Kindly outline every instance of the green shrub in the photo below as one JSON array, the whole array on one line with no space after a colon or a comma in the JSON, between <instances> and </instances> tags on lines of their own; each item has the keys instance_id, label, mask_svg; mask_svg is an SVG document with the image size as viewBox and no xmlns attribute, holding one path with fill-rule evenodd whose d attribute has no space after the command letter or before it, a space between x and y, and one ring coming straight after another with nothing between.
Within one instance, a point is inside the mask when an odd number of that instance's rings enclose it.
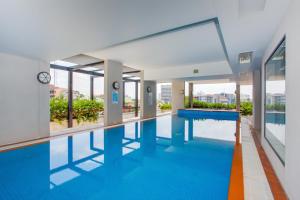
<instances>
[{"instance_id":1,"label":"green shrub","mask_svg":"<svg viewBox=\"0 0 300 200\"><path fill-rule=\"evenodd\" d=\"M99 119L99 115L103 110L103 102L95 100L92 100L79 98L74 100L73 101L73 119L76 119L78 123L82 122L83 121L95 121ZM55 97L50 99L50 119L51 121L55 121L62 122L62 121L67 119L68 115L68 100L62 96L58 97Z\"/></svg>"},{"instance_id":2,"label":"green shrub","mask_svg":"<svg viewBox=\"0 0 300 200\"><path fill-rule=\"evenodd\" d=\"M228 110L236 109L236 104L228 104L227 107Z\"/></svg>"},{"instance_id":3,"label":"green shrub","mask_svg":"<svg viewBox=\"0 0 300 200\"><path fill-rule=\"evenodd\" d=\"M236 104L232 104L214 103L210 103L197 100L194 100L193 103L193 107L195 108L212 109L216 109L216 110L220 109L231 110L236 109ZM244 115L252 115L252 103L250 102L242 102L241 105L241 114ZM278 105L277 107L279 107Z\"/></svg>"},{"instance_id":4,"label":"green shrub","mask_svg":"<svg viewBox=\"0 0 300 200\"><path fill-rule=\"evenodd\" d=\"M189 100L189 96L185 96L184 100L184 104L185 108L190 108Z\"/></svg>"},{"instance_id":5,"label":"green shrub","mask_svg":"<svg viewBox=\"0 0 300 200\"><path fill-rule=\"evenodd\" d=\"M246 116L248 115L252 115L252 111L253 107L251 102L242 102L240 107L240 111L242 115Z\"/></svg>"},{"instance_id":6,"label":"green shrub","mask_svg":"<svg viewBox=\"0 0 300 200\"><path fill-rule=\"evenodd\" d=\"M195 100L193 100L193 107L196 108L209 108L209 104L208 106L209 103L201 101Z\"/></svg>"},{"instance_id":7,"label":"green shrub","mask_svg":"<svg viewBox=\"0 0 300 200\"><path fill-rule=\"evenodd\" d=\"M285 111L285 104L267 104L266 107L267 110L272 110L281 111Z\"/></svg>"},{"instance_id":8,"label":"green shrub","mask_svg":"<svg viewBox=\"0 0 300 200\"><path fill-rule=\"evenodd\" d=\"M172 108L170 103L161 103L160 105L159 103L159 108L162 110L171 110Z\"/></svg>"},{"instance_id":9,"label":"green shrub","mask_svg":"<svg viewBox=\"0 0 300 200\"><path fill-rule=\"evenodd\" d=\"M73 101L73 118L77 120L78 124L79 123L83 121L90 121L88 122L96 121L99 119L99 115L102 110L103 112L103 102L98 101L94 100L84 99L78 98Z\"/></svg>"},{"instance_id":10,"label":"green shrub","mask_svg":"<svg viewBox=\"0 0 300 200\"><path fill-rule=\"evenodd\" d=\"M61 122L66 119L67 119L68 113L68 103L67 99L62 96L58 97L55 97L50 99L50 120L52 121L56 121Z\"/></svg>"},{"instance_id":11,"label":"green shrub","mask_svg":"<svg viewBox=\"0 0 300 200\"><path fill-rule=\"evenodd\" d=\"M193 103L193 107L196 108L202 108L206 109L204 108L211 109L220 109L231 110L236 108L236 105L235 104L231 104L215 103L210 103L197 100L194 100Z\"/></svg>"}]
</instances>

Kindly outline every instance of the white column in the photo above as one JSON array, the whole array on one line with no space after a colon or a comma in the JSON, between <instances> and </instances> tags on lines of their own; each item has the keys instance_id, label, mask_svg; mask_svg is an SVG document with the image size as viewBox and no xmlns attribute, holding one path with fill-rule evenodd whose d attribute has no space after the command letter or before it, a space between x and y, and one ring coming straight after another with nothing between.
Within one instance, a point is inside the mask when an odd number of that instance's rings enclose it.
<instances>
[{"instance_id":1,"label":"white column","mask_svg":"<svg viewBox=\"0 0 300 200\"><path fill-rule=\"evenodd\" d=\"M141 119L156 117L156 103L157 105L156 98L156 81L145 81L144 79L143 72L141 72L140 92L141 96L140 94L141 115Z\"/></svg>"},{"instance_id":2,"label":"white column","mask_svg":"<svg viewBox=\"0 0 300 200\"><path fill-rule=\"evenodd\" d=\"M261 94L262 89L261 80L261 74L260 70L256 70L254 71L253 72L253 123L255 129L260 133L261 125L261 105L262 107Z\"/></svg>"},{"instance_id":3,"label":"white column","mask_svg":"<svg viewBox=\"0 0 300 200\"><path fill-rule=\"evenodd\" d=\"M185 81L181 80L173 80L172 83L172 96L171 100L172 108L172 113L175 114L176 114L178 109L183 109L184 107L184 97Z\"/></svg>"},{"instance_id":4,"label":"white column","mask_svg":"<svg viewBox=\"0 0 300 200\"><path fill-rule=\"evenodd\" d=\"M119 62L110 60L106 60L104 63L104 125L107 126L122 123L122 113L123 97L122 99L123 93L123 86L122 79L123 65ZM119 89L115 89L114 90L113 85L114 81L118 83L120 88Z\"/></svg>"}]
</instances>

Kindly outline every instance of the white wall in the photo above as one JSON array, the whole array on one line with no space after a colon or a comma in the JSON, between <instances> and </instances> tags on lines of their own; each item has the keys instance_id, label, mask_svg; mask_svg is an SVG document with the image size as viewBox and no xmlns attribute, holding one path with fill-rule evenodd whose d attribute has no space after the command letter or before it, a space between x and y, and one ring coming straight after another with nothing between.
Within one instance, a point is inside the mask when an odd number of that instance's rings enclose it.
<instances>
[{"instance_id":1,"label":"white wall","mask_svg":"<svg viewBox=\"0 0 300 200\"><path fill-rule=\"evenodd\" d=\"M263 136L263 127L262 128L262 144L275 170L287 193L290 199L300 199L300 158L299 154L300 150L300 136L299 132L300 128L300 117L299 119L300 108L299 104L300 100L300 94L299 90L300 82L300 58L299 54L300 50L300 0L293 0L284 19L273 38L264 56L262 67L262 73L264 73L264 64L267 59L283 37L286 35L286 137L285 166L283 166ZM262 75L262 88L264 88L264 78ZM262 91L262 102L264 102L264 91ZM264 112L264 107L262 104L262 117ZM261 125L263 126L263 120Z\"/></svg>"},{"instance_id":2,"label":"white wall","mask_svg":"<svg viewBox=\"0 0 300 200\"><path fill-rule=\"evenodd\" d=\"M0 99L0 145L4 145L49 136L49 89L48 85L40 84L37 79L37 74L41 71L45 71L49 72L49 64L39 61L7 54L0 53L0 92L1 90Z\"/></svg>"}]
</instances>

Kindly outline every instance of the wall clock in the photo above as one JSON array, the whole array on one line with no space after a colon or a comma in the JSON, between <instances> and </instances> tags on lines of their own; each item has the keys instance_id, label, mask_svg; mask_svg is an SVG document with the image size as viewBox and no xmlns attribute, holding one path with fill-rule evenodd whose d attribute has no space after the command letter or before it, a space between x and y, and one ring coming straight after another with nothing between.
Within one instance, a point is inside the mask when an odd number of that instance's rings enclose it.
<instances>
[{"instance_id":1,"label":"wall clock","mask_svg":"<svg viewBox=\"0 0 300 200\"><path fill-rule=\"evenodd\" d=\"M121 87L120 86L119 82L115 81L114 81L112 85L113 89L117 90Z\"/></svg>"},{"instance_id":2,"label":"wall clock","mask_svg":"<svg viewBox=\"0 0 300 200\"><path fill-rule=\"evenodd\" d=\"M51 80L51 75L47 72L40 72L39 74L38 72L37 78L40 83L45 84L49 84Z\"/></svg>"},{"instance_id":3,"label":"wall clock","mask_svg":"<svg viewBox=\"0 0 300 200\"><path fill-rule=\"evenodd\" d=\"M147 92L150 93L151 91L151 87L149 85L147 88Z\"/></svg>"}]
</instances>

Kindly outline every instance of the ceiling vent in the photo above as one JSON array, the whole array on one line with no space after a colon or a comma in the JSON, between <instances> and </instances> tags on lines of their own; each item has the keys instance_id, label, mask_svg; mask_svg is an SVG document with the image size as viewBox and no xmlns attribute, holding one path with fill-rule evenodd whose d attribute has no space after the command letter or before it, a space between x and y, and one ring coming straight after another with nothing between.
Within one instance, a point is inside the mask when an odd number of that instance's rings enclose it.
<instances>
[{"instance_id":1,"label":"ceiling vent","mask_svg":"<svg viewBox=\"0 0 300 200\"><path fill-rule=\"evenodd\" d=\"M240 53L239 56L239 63L242 64L250 64L252 61L252 52L243 52L245 53Z\"/></svg>"},{"instance_id":2,"label":"ceiling vent","mask_svg":"<svg viewBox=\"0 0 300 200\"><path fill-rule=\"evenodd\" d=\"M266 3L266 0L239 0L239 16L241 17L253 14L264 11Z\"/></svg>"}]
</instances>

